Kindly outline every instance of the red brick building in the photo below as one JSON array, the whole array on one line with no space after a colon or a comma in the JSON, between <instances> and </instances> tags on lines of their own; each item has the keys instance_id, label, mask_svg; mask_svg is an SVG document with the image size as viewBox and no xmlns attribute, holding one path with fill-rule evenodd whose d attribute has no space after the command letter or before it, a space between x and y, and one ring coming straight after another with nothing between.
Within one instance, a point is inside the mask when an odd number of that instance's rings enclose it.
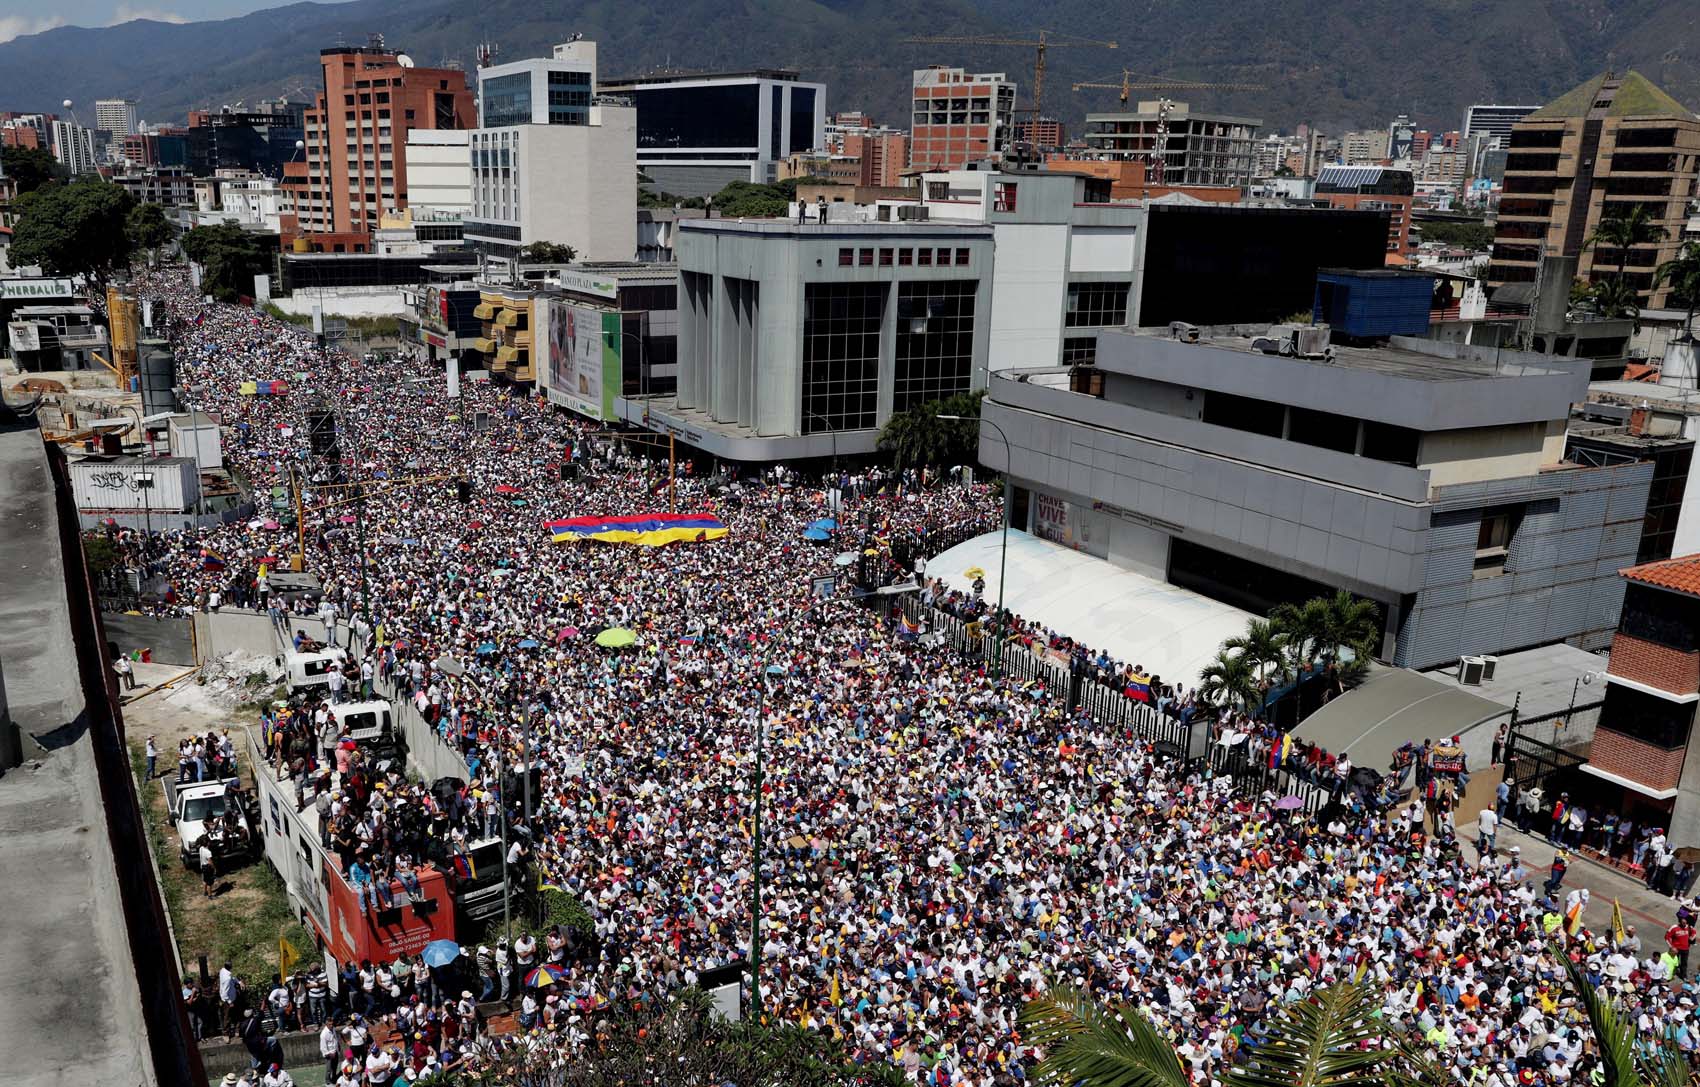
<instances>
[{"instance_id":1,"label":"red brick building","mask_svg":"<svg viewBox=\"0 0 1700 1087\"><path fill-rule=\"evenodd\" d=\"M407 132L412 129L465 129L477 126L473 97L463 70L411 66L398 52L376 45L361 47L339 47L321 50L323 89L305 115L307 187L296 209L301 234L371 235L386 212L408 207L406 150Z\"/></svg>"},{"instance_id":2,"label":"red brick building","mask_svg":"<svg viewBox=\"0 0 1700 1087\"><path fill-rule=\"evenodd\" d=\"M902 175L908 163L909 138L906 134L884 130L846 131L841 138L843 155L856 158L860 162L858 184L863 186L894 187L902 185Z\"/></svg>"},{"instance_id":3,"label":"red brick building","mask_svg":"<svg viewBox=\"0 0 1700 1087\"><path fill-rule=\"evenodd\" d=\"M1626 586L1618 629L1612 644L1604 702L1588 762L1581 769L1603 780L1601 785L1622 797L1596 805L1603 811L1617 807L1641 824L1667 827L1672 846L1700 844L1700 803L1693 786L1700 783L1700 761L1688 768L1685 757L1700 695L1700 553L1636 566L1622 571Z\"/></svg>"},{"instance_id":4,"label":"red brick building","mask_svg":"<svg viewBox=\"0 0 1700 1087\"><path fill-rule=\"evenodd\" d=\"M1002 73L972 74L960 68L935 66L913 72L910 167L936 171L961 169L969 163L999 156L1011 138L1016 85Z\"/></svg>"}]
</instances>

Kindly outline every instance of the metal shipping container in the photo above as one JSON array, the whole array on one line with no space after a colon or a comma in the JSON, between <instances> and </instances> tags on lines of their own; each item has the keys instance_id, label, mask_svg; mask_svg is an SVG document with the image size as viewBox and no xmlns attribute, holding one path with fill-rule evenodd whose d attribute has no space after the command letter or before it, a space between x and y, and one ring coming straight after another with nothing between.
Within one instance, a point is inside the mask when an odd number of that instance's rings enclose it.
<instances>
[{"instance_id":1,"label":"metal shipping container","mask_svg":"<svg viewBox=\"0 0 1700 1087\"><path fill-rule=\"evenodd\" d=\"M125 456L85 458L68 464L74 499L79 510L88 512L107 511L138 512L148 510L167 512L186 512L199 498L199 476L194 460L180 457L146 458ZM143 487L141 480L151 476L151 486Z\"/></svg>"}]
</instances>

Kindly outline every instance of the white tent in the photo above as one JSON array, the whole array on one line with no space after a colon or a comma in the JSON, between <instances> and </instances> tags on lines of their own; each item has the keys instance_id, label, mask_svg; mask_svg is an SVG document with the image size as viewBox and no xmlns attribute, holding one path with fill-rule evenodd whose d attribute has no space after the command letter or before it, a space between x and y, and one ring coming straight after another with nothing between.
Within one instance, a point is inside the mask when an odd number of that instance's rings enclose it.
<instances>
[{"instance_id":1,"label":"white tent","mask_svg":"<svg viewBox=\"0 0 1700 1087\"><path fill-rule=\"evenodd\" d=\"M1131 665L1141 665L1167 682L1192 686L1225 639L1244 633L1250 613L1017 530L1008 533L1008 586L1003 603L1015 613ZM926 577L941 579L954 590L970 591L973 579L963 573L977 566L985 571L985 599L997 602L1001 533L993 532L970 539L927 562Z\"/></svg>"}]
</instances>

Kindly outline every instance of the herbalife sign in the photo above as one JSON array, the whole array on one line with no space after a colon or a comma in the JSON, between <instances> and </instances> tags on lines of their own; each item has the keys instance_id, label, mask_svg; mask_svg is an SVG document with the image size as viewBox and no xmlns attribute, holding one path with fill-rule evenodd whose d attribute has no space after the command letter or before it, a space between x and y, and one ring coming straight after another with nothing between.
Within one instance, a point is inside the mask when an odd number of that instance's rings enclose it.
<instances>
[{"instance_id":1,"label":"herbalife sign","mask_svg":"<svg viewBox=\"0 0 1700 1087\"><path fill-rule=\"evenodd\" d=\"M12 279L0 279L0 302L9 301L76 298L78 294L70 278L16 278Z\"/></svg>"}]
</instances>

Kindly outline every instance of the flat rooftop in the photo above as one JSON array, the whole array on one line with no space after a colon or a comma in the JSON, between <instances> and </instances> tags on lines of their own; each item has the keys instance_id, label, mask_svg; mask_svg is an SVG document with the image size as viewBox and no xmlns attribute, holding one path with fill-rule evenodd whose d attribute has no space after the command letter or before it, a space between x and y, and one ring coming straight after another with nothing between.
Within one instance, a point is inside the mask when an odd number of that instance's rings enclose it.
<instances>
[{"instance_id":1,"label":"flat rooftop","mask_svg":"<svg viewBox=\"0 0 1700 1087\"><path fill-rule=\"evenodd\" d=\"M6 1056L5 1082L16 1087L46 1087L69 1083L155 1084L157 1080L125 920L77 663L52 473L38 428L0 429L0 505L7 510L6 531L0 533L0 652L6 705L23 735L24 764L0 776L0 870L10 876L0 882L0 1037L16 1040Z\"/></svg>"},{"instance_id":2,"label":"flat rooftop","mask_svg":"<svg viewBox=\"0 0 1700 1087\"><path fill-rule=\"evenodd\" d=\"M794 218L776 218L766 219L729 219L721 218L681 221L678 229L683 232L710 232L802 236L839 237L849 235L865 235L869 237L928 236L952 235L992 237L994 228L985 224L964 222L958 223L937 220L882 222L797 222Z\"/></svg>"},{"instance_id":3,"label":"flat rooftop","mask_svg":"<svg viewBox=\"0 0 1700 1087\"><path fill-rule=\"evenodd\" d=\"M1412 380L1443 382L1577 373L1588 361L1563 359L1526 352L1505 351L1408 337L1392 337L1387 345L1364 347L1332 343L1333 359L1282 356L1254 347L1256 339L1270 335L1266 325L1201 327L1197 344L1265 358L1285 358L1289 361L1359 371ZM1153 326L1127 330L1142 338L1172 340L1168 327Z\"/></svg>"}]
</instances>

